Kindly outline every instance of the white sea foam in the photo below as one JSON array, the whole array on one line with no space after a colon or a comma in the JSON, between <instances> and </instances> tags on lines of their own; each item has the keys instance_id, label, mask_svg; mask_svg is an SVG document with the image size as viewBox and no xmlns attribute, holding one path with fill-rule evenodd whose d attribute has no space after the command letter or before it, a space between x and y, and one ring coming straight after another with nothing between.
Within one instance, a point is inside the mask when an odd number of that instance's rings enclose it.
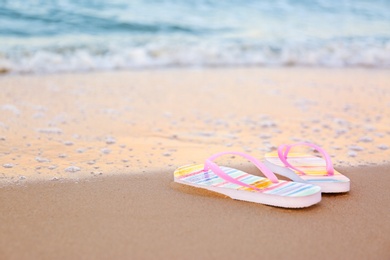
<instances>
[{"instance_id":1,"label":"white sea foam","mask_svg":"<svg viewBox=\"0 0 390 260\"><path fill-rule=\"evenodd\" d=\"M71 51L63 52L63 48L43 48L37 51L33 49L25 49L21 52L16 52L11 55L7 55L8 51L0 55L0 71L5 71L13 73L43 73L89 71L100 70L132 69L176 67L245 66L298 66L343 67L361 67L390 68L390 43L363 44L362 42L350 43L336 41L321 44L311 45L304 43L275 46L263 44L253 45L243 43L237 44L230 44L218 42L204 42L177 44L168 42L150 44L136 47L132 46L112 45L103 47L100 51L77 48Z\"/></svg>"},{"instance_id":2,"label":"white sea foam","mask_svg":"<svg viewBox=\"0 0 390 260\"><path fill-rule=\"evenodd\" d=\"M66 168L65 171L65 172L69 172L72 173L77 172L81 170L82 169L76 166L70 166Z\"/></svg>"},{"instance_id":3,"label":"white sea foam","mask_svg":"<svg viewBox=\"0 0 390 260\"><path fill-rule=\"evenodd\" d=\"M198 2L169 0L161 1L133 1L117 0L114 4L109 1L94 4L87 1L48 1L39 0L35 1L3 1L0 7L0 73L43 73L140 68L226 66L305 66L390 68L390 21L388 1L379 0L329 1L318 0L308 1L301 0L291 1L280 0L270 1L202 1Z\"/></svg>"}]
</instances>

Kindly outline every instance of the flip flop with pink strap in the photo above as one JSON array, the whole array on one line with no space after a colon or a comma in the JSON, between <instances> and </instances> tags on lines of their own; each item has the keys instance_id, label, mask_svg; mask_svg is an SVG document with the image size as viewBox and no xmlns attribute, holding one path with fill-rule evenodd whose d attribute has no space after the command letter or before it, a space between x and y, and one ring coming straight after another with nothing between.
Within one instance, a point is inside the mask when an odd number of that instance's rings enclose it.
<instances>
[{"instance_id":1,"label":"flip flop with pink strap","mask_svg":"<svg viewBox=\"0 0 390 260\"><path fill-rule=\"evenodd\" d=\"M265 165L255 158L246 154L239 152L222 152L213 155L204 162L204 164L188 165L178 168L174 173L174 182L208 190L223 194L234 199L264 204L273 206L291 208L299 208L308 207L321 201L321 191L319 187L310 184L279 180L272 171L268 169ZM266 178L249 174L239 170L227 167L219 166L213 161L217 158L227 154L241 156L247 159L255 165L266 177Z\"/></svg>"},{"instance_id":2,"label":"flip flop with pink strap","mask_svg":"<svg viewBox=\"0 0 390 260\"><path fill-rule=\"evenodd\" d=\"M345 176L334 169L330 157L326 151L317 145L310 143L297 143L288 145L284 144L278 147L277 151L265 154L265 165L275 173L286 177L296 182L311 184L320 186L323 193L335 193L348 192L350 189L350 180ZM320 153L323 158L304 153L290 152L292 148L297 146L307 146L314 149Z\"/></svg>"}]
</instances>

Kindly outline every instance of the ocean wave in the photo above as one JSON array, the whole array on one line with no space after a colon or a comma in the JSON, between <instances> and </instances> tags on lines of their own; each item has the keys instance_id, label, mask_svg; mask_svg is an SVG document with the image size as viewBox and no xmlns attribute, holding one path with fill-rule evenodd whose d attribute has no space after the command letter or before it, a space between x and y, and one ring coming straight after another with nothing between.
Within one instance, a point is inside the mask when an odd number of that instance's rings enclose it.
<instances>
[{"instance_id":1,"label":"ocean wave","mask_svg":"<svg viewBox=\"0 0 390 260\"><path fill-rule=\"evenodd\" d=\"M228 66L305 66L390 68L390 24L389 1L379 0L352 0L340 1L306 0L240 1L236 0L220 1L151 0L145 1L80 1L72 0L50 1L39 0L33 1L3 1L0 5L0 72L21 73L39 73L146 68Z\"/></svg>"},{"instance_id":2,"label":"ocean wave","mask_svg":"<svg viewBox=\"0 0 390 260\"><path fill-rule=\"evenodd\" d=\"M182 67L239 66L304 66L327 67L359 67L390 68L390 41L364 42L360 41L331 41L320 44L297 43L283 44L278 45L235 42L225 43L206 42L198 43L176 43L170 42L131 46L110 44L106 46L90 48L86 46L74 46L50 47L30 50L26 49L0 54L0 71L15 73L43 73L106 70L144 68Z\"/></svg>"}]
</instances>

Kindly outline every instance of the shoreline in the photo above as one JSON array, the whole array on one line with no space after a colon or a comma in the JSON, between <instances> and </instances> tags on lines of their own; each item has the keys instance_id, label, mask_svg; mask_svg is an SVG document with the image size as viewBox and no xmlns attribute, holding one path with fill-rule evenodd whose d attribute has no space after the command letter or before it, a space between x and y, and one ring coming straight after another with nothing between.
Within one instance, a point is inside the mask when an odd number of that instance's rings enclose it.
<instances>
[{"instance_id":1,"label":"shoreline","mask_svg":"<svg viewBox=\"0 0 390 260\"><path fill-rule=\"evenodd\" d=\"M360 70L365 71L374 71L383 72L390 71L390 67L359 66L333 66L289 65L249 65L227 65L205 66L171 66L134 68L123 68L95 70L66 71L50 72L26 72L14 73L11 71L3 72L5 73L0 72L0 79L6 77L22 77L35 76L39 77L54 76L66 76L79 75L102 74L128 73L147 72L161 72L168 71L166 72L194 71L221 70L310 70L328 70L332 71L351 70L356 71Z\"/></svg>"}]
</instances>

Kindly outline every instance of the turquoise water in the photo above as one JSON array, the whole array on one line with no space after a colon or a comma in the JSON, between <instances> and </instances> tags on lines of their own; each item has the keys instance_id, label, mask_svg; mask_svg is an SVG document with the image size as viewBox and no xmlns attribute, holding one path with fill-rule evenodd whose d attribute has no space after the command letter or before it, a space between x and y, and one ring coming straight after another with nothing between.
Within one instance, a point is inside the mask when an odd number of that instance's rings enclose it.
<instances>
[{"instance_id":1,"label":"turquoise water","mask_svg":"<svg viewBox=\"0 0 390 260\"><path fill-rule=\"evenodd\" d=\"M16 73L31 73L73 71L108 70L131 68L167 67L186 66L192 67L215 66L315 66L338 67L367 67L390 68L390 0L364 0L344 1L328 0L240 1L236 0L224 1L193 1L185 0L139 1L135 0L93 1L60 0L54 1L33 0L29 1L10 1L0 0L0 71L8 71Z\"/></svg>"}]
</instances>

